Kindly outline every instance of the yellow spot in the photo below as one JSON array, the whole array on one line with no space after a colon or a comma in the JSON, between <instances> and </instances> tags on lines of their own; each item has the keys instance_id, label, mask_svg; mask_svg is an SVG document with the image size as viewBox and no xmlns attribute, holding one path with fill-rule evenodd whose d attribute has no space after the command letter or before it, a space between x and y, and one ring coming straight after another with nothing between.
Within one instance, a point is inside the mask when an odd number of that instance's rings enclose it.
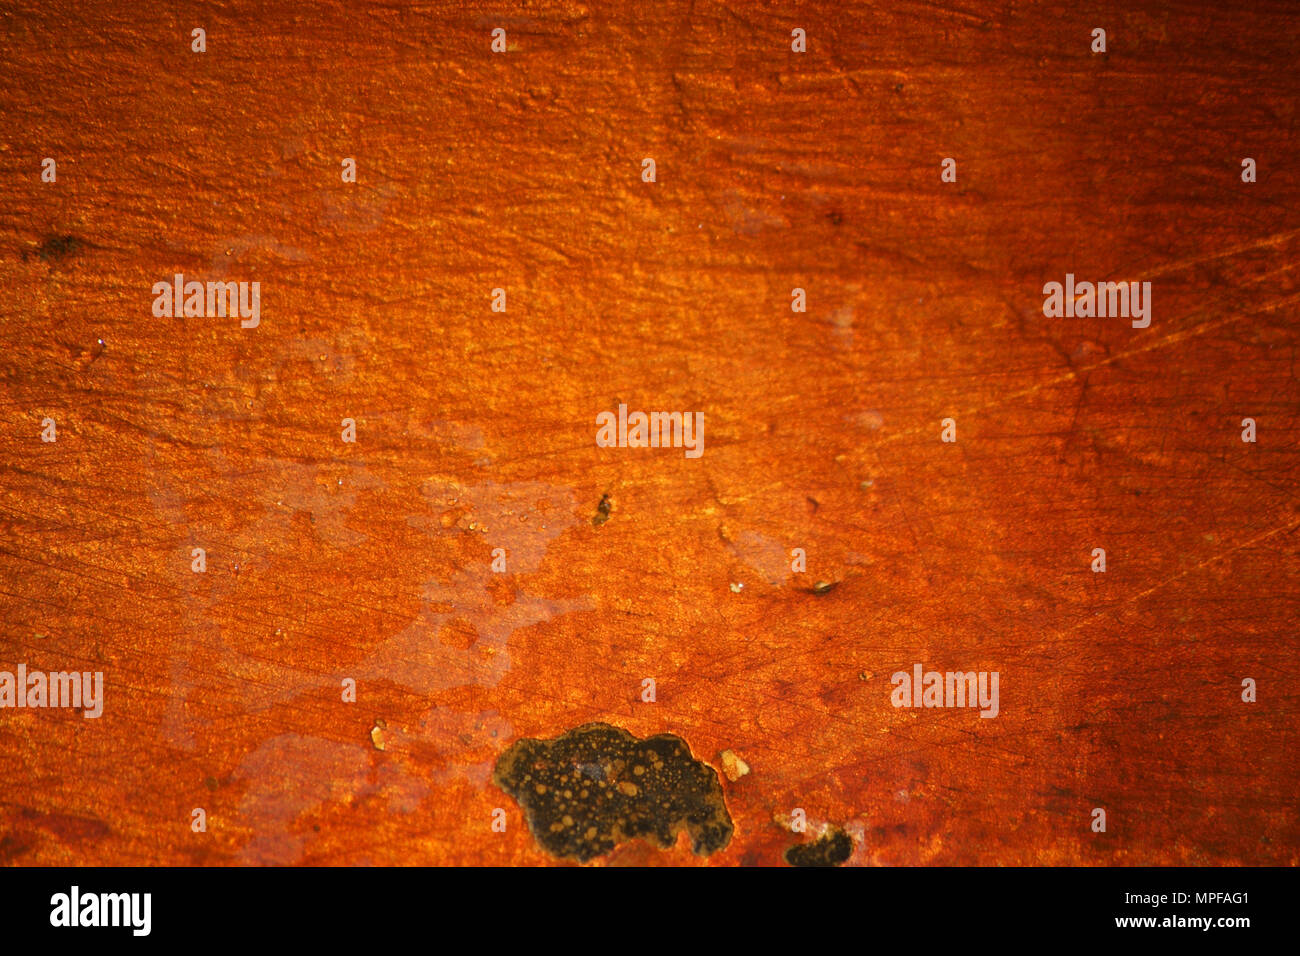
<instances>
[{"instance_id":1,"label":"yellow spot","mask_svg":"<svg viewBox=\"0 0 1300 956\"><path fill-rule=\"evenodd\" d=\"M737 756L731 749L722 752L721 759L724 773L729 780L734 782L750 772L748 764Z\"/></svg>"}]
</instances>

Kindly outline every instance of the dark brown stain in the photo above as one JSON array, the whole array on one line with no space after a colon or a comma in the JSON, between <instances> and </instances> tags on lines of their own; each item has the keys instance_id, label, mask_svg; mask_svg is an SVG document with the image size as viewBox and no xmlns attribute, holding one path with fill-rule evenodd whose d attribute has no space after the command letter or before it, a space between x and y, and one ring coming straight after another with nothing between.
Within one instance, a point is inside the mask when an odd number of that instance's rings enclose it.
<instances>
[{"instance_id":1,"label":"dark brown stain","mask_svg":"<svg viewBox=\"0 0 1300 956\"><path fill-rule=\"evenodd\" d=\"M32 849L34 845L33 841L17 834L9 833L0 838L0 864L7 865Z\"/></svg>"},{"instance_id":2,"label":"dark brown stain","mask_svg":"<svg viewBox=\"0 0 1300 956\"><path fill-rule=\"evenodd\" d=\"M612 509L612 504L609 496L606 492L602 497L597 507L597 513L592 520L593 526L598 527L609 520Z\"/></svg>"},{"instance_id":3,"label":"dark brown stain","mask_svg":"<svg viewBox=\"0 0 1300 956\"><path fill-rule=\"evenodd\" d=\"M603 723L590 723L550 740L520 739L501 755L494 769L493 781L521 805L534 838L551 855L584 862L611 851L620 843L640 838L661 849L671 847L683 829L690 835L695 853L706 856L728 845L734 829L716 771L693 757L684 739L667 733L640 740L625 730Z\"/></svg>"},{"instance_id":4,"label":"dark brown stain","mask_svg":"<svg viewBox=\"0 0 1300 956\"><path fill-rule=\"evenodd\" d=\"M832 826L815 842L796 845L789 848L785 853L785 861L794 867L831 867L840 865L851 856L853 849L853 842L851 837L841 829Z\"/></svg>"},{"instance_id":5,"label":"dark brown stain","mask_svg":"<svg viewBox=\"0 0 1300 956\"><path fill-rule=\"evenodd\" d=\"M46 263L55 264L80 253L87 245L84 241L73 235L51 235L44 238L33 254ZM29 259L29 253L24 252L23 256L24 260Z\"/></svg>"}]
</instances>

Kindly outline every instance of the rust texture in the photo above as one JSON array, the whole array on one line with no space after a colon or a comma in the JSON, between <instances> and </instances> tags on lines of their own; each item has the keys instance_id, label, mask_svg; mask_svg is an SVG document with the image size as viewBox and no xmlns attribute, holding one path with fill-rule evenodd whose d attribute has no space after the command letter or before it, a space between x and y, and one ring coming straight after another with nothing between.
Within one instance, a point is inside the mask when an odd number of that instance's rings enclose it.
<instances>
[{"instance_id":1,"label":"rust texture","mask_svg":"<svg viewBox=\"0 0 1300 956\"><path fill-rule=\"evenodd\" d=\"M103 716L53 708L0 710L0 864L556 864L492 773L510 746L595 722L683 741L719 778L734 835L714 853L632 839L589 859L599 865L782 865L790 847L848 835L851 864L1285 864L1300 862L1297 816L1297 457L1298 9L1293 3L691 3L83 2L15 0L0 10L0 579L0 670L103 672ZM1070 273L1082 280L1151 281L1152 322L1043 316L1044 285ZM927 669L1000 674L1000 713L892 706L892 674ZM703 413L703 451L596 447L596 415L619 408ZM178 273L199 281L261 282L260 319L154 316L152 286ZM1092 28L1107 29L1107 53L1090 51Z\"/></svg>"}]
</instances>

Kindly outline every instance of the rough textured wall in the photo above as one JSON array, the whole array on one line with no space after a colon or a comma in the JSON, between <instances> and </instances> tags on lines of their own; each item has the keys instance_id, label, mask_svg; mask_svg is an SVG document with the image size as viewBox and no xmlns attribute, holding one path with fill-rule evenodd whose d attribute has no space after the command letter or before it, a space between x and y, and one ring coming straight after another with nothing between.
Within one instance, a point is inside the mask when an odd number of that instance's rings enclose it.
<instances>
[{"instance_id":1,"label":"rough textured wall","mask_svg":"<svg viewBox=\"0 0 1300 956\"><path fill-rule=\"evenodd\" d=\"M685 828L669 848L627 839L596 863L783 864L790 847L851 837L850 864L1295 864L1297 588L1298 10L1292 3L481 3L83 3L19 0L0 12L0 670L103 672L103 716L56 708L0 709L0 861L7 863L554 863L493 774L508 747L596 723L680 739L719 782L734 832L724 848L696 856ZM1044 284L1077 280L1151 282L1151 322L1044 315ZM703 449L597 447L596 415L619 408L703 414ZM999 673L1000 711L894 706L892 674L925 670ZM154 314L154 283L260 282L260 319Z\"/></svg>"}]
</instances>

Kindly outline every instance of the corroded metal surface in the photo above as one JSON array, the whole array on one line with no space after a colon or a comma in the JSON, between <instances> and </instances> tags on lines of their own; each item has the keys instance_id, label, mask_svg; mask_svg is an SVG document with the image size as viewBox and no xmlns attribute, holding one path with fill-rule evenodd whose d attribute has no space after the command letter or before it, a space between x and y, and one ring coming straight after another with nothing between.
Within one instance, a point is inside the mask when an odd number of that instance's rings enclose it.
<instances>
[{"instance_id":1,"label":"corroded metal surface","mask_svg":"<svg viewBox=\"0 0 1300 956\"><path fill-rule=\"evenodd\" d=\"M22 1L0 12L0 465L0 670L103 672L103 716L50 708L0 710L0 863L553 864L491 772L511 744L605 721L642 738L670 732L718 771L735 835L711 856L629 840L596 863L782 864L787 849L842 827L856 864L1295 864L1297 581L1297 13L1290 3L1117 5L734 3L456 5L449 3L83 4ZM1042 287L1069 274L1088 280L1151 281L1152 322L1044 316ZM628 408L703 413L703 452L596 446L596 415ZM893 673L925 670L999 673L1000 712L893 706ZM153 287L179 273L194 281L260 282L260 319L155 316ZM1108 29L1107 53L1090 52L1092 28Z\"/></svg>"}]
</instances>

